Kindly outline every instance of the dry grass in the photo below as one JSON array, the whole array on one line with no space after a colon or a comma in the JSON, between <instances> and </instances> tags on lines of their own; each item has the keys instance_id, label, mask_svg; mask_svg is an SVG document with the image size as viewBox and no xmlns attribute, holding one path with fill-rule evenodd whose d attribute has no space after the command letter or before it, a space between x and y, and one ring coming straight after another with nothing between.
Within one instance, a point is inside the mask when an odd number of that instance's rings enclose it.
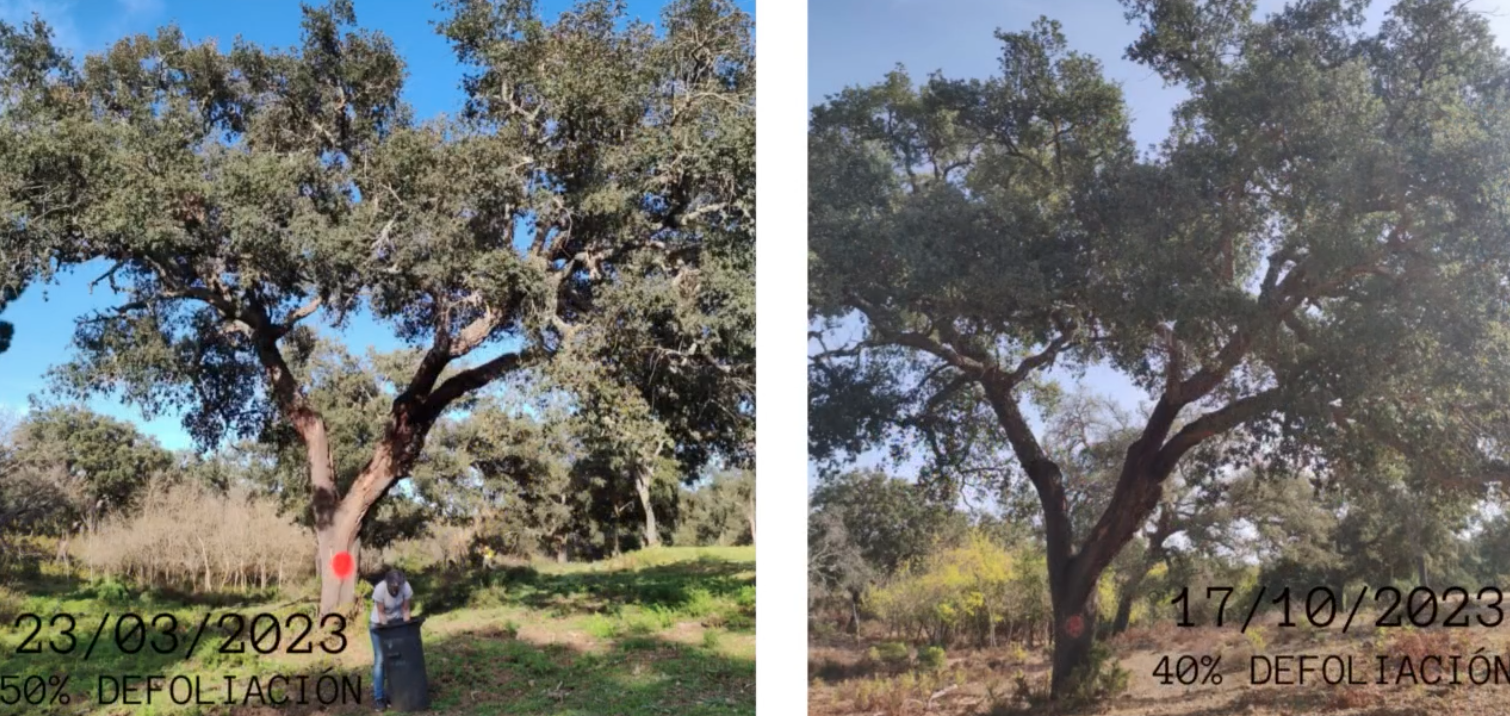
<instances>
[{"instance_id":1,"label":"dry grass","mask_svg":"<svg viewBox=\"0 0 1510 716\"><path fill-rule=\"evenodd\" d=\"M140 584L180 588L199 592L284 586L309 579L313 573L309 532L279 514L276 505L267 500L255 500L239 490L223 496L195 485L177 485L151 490L139 508L131 516L107 521L98 531L74 542L73 551L94 572L129 579Z\"/></svg>"},{"instance_id":2,"label":"dry grass","mask_svg":"<svg viewBox=\"0 0 1510 716\"><path fill-rule=\"evenodd\" d=\"M1373 681L1379 677L1377 655L1388 655L1390 674L1406 656L1418 663L1423 656L1460 654L1465 660L1480 649L1484 655L1507 655L1510 642L1495 630L1482 628L1375 629L1361 618L1345 636L1341 630L1278 626L1273 620L1256 622L1247 636L1236 627L1183 629L1174 627L1134 629L1111 641L1119 663L1132 674L1128 692L1082 712L1113 716L1302 716L1308 714L1335 714L1347 716L1388 716L1510 714L1509 684L1463 685L1394 684L1328 685L1319 680L1305 685L1253 685L1250 672L1251 657L1302 654L1352 656L1359 679ZM1013 647L951 651L943 685L959 685L941 694L942 685L923 697L916 673L911 681L865 659L866 650L883 639L867 631L861 638L833 637L814 641L809 648L809 713L813 716L994 716L1061 713L1053 709L1032 709L1020 693L1018 681L1038 689L1048 679L1048 650ZM1153 674L1162 656L1221 655L1221 684L1164 685Z\"/></svg>"}]
</instances>

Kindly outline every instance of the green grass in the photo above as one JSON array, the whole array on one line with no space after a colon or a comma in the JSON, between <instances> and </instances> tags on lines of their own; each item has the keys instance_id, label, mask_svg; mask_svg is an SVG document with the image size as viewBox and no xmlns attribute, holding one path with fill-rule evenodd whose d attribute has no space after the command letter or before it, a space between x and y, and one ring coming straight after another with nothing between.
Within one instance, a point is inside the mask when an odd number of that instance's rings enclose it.
<instances>
[{"instance_id":1,"label":"green grass","mask_svg":"<svg viewBox=\"0 0 1510 716\"><path fill-rule=\"evenodd\" d=\"M425 653L434 709L442 713L572 715L601 714L703 716L754 713L754 549L748 548L658 548L595 564L540 564L474 573L421 570L410 575L416 590L416 613L425 616ZM67 674L71 704L66 708L0 705L0 716L24 713L65 713L91 716L235 713L228 706L104 705L93 702L100 678L134 674L199 677L209 700L225 703L224 683L228 674L244 685L253 677L331 674L361 679L361 702L327 709L326 714L369 713L371 649L364 616L346 629L347 647L336 655L287 655L289 616L314 611L311 603L275 599L245 600L229 594L196 601L110 582L87 582L51 576L1 590L0 674L46 679ZM177 622L177 647L172 654L156 654L150 645L133 654L122 651L111 636L119 614L129 611L149 618L170 613ZM243 655L216 652L230 637L215 621L229 612L278 614L285 644L269 655L257 654L240 634ZM42 637L67 647L63 622L48 624L54 614L69 613L80 617L73 633L79 644L69 653L15 654L33 624L15 628L15 613L36 613L44 618ZM207 611L215 614L191 661L183 659L186 647ZM113 615L88 660L83 655L102 614ZM148 621L147 637L165 645L168 638ZM289 713L309 713L310 706L287 705Z\"/></svg>"}]
</instances>

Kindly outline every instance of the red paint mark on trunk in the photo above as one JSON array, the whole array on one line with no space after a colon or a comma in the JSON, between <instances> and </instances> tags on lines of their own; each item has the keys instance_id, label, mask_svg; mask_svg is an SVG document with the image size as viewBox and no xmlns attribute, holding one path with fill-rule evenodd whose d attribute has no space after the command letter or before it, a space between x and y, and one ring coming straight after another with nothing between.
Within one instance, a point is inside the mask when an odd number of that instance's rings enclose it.
<instances>
[{"instance_id":1,"label":"red paint mark on trunk","mask_svg":"<svg viewBox=\"0 0 1510 716\"><path fill-rule=\"evenodd\" d=\"M1077 638L1081 636L1084 631L1084 620L1082 615L1076 614L1069 617L1066 621L1064 627L1066 634L1072 638Z\"/></svg>"},{"instance_id":2,"label":"red paint mark on trunk","mask_svg":"<svg viewBox=\"0 0 1510 716\"><path fill-rule=\"evenodd\" d=\"M335 575L340 579L346 579L350 577L354 568L354 561L350 553L344 550L338 552L332 556L331 563L331 567Z\"/></svg>"}]
</instances>

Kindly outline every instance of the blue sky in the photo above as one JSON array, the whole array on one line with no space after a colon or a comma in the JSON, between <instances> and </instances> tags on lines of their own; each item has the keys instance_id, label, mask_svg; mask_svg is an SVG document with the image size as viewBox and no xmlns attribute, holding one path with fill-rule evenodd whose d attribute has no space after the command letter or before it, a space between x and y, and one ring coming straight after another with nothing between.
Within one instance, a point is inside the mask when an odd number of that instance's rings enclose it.
<instances>
[{"instance_id":1,"label":"blue sky","mask_svg":"<svg viewBox=\"0 0 1510 716\"><path fill-rule=\"evenodd\" d=\"M1099 58L1106 76L1121 85L1132 121L1132 134L1139 147L1146 149L1164 138L1170 126L1170 112L1186 95L1182 89L1167 87L1153 71L1122 58L1126 48L1137 36L1137 28L1125 20L1121 4L1111 0L808 0L808 102L814 106L847 87L874 84L898 64L904 65L916 82L936 70L951 78L986 78L999 73L1000 44L993 30L1021 31L1042 15L1059 21L1070 48ZM1147 395L1114 371L1093 366L1082 381L1087 390L1110 396L1128 408L1149 400ZM1510 0L1471 0L1469 6L1487 17L1502 48L1510 37ZM1376 28L1391 3L1376 0L1367 12L1368 28ZM1259 16L1281 9L1284 0L1258 0ZM883 455L877 453L865 456L861 464L876 464ZM810 467L808 483L813 484L817 475Z\"/></svg>"},{"instance_id":2,"label":"blue sky","mask_svg":"<svg viewBox=\"0 0 1510 716\"><path fill-rule=\"evenodd\" d=\"M260 44L284 47L298 43L300 8L299 0L264 0L230 3L177 0L0 0L0 20L15 23L39 14L53 26L57 41L77 57L105 48L119 38L136 33L150 33L167 24L176 23L190 40L214 39L225 47L238 36ZM101 285L91 295L88 283L105 269L88 265L48 286L34 285L6 310L5 319L17 325L13 344L0 362L0 414L26 411L29 396L45 390L45 371L67 359L75 318L114 304L110 291ZM444 17L428 0L355 0L356 16L361 27L381 31L392 39L408 66L405 96L420 118L459 111L463 95L458 86L463 72L444 39L434 32L433 22ZM146 422L139 413L107 398L93 401L90 406L101 412L135 422L170 449L190 447L190 441L175 415ZM351 351L362 354L369 345L383 352L400 346L388 328L360 316L342 334ZM658 19L663 3L655 0L629 0L629 15L652 23ZM541 1L545 16L552 17L573 3L560 0ZM754 14L754 0L736 0L745 11Z\"/></svg>"}]
</instances>

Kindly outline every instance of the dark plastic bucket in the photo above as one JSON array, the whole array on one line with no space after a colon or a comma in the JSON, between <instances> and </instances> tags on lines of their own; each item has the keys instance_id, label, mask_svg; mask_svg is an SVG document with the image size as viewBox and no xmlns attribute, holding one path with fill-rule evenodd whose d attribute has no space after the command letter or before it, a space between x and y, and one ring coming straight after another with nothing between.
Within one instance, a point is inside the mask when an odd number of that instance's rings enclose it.
<instances>
[{"instance_id":1,"label":"dark plastic bucket","mask_svg":"<svg viewBox=\"0 0 1510 716\"><path fill-rule=\"evenodd\" d=\"M386 684L386 694L392 706L401 711L421 711L429 708L428 680L425 666L420 626L424 619L420 617L409 621L377 626L376 631L384 658L384 673Z\"/></svg>"}]
</instances>

